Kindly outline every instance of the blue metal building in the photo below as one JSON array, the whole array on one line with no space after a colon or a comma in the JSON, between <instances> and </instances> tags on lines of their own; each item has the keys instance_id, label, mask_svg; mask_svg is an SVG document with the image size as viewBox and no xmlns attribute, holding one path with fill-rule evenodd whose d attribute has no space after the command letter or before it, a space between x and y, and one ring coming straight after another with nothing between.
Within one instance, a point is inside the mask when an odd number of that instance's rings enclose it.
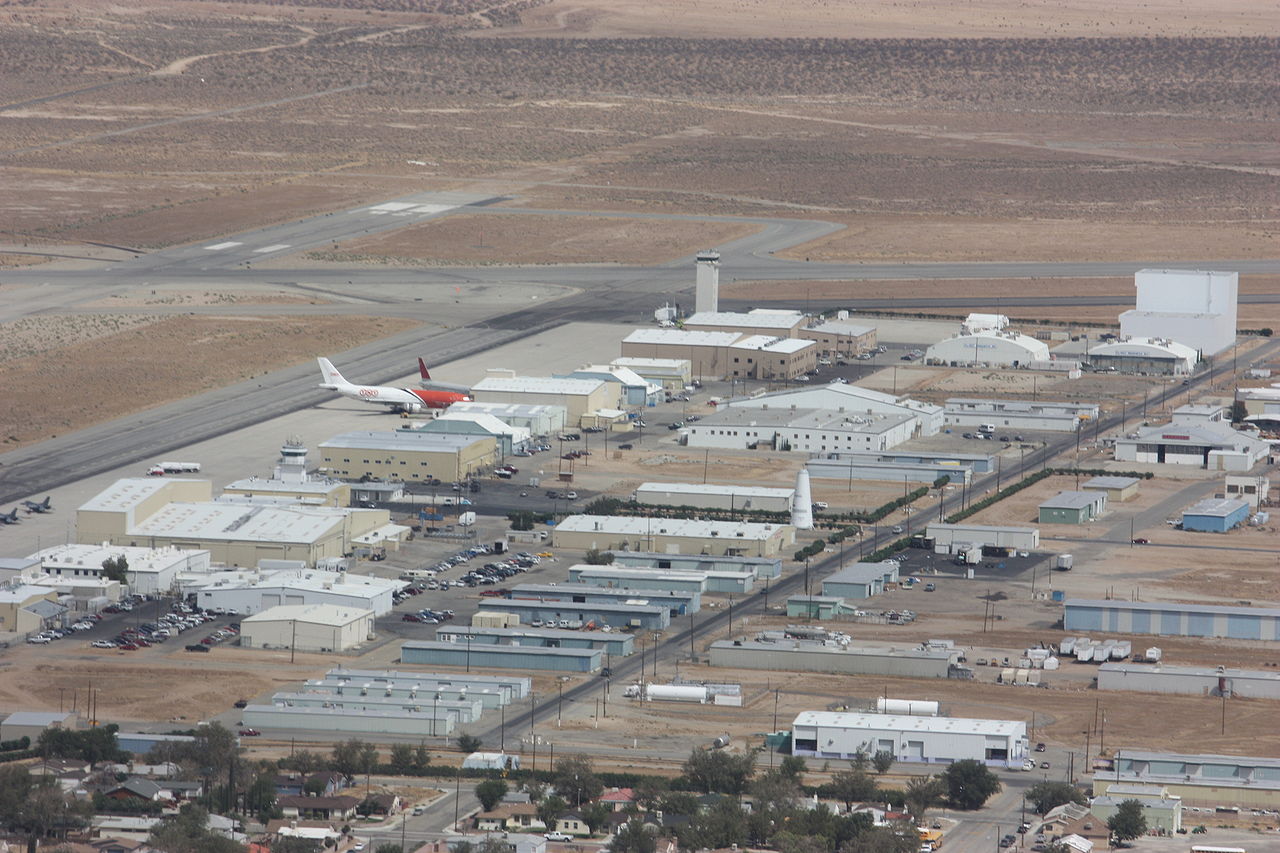
<instances>
[{"instance_id":1,"label":"blue metal building","mask_svg":"<svg viewBox=\"0 0 1280 853\"><path fill-rule=\"evenodd\" d=\"M1245 500L1209 498L1198 502L1184 511L1182 515L1183 530L1224 533L1243 523L1248 517L1251 508Z\"/></svg>"},{"instance_id":2,"label":"blue metal building","mask_svg":"<svg viewBox=\"0 0 1280 853\"><path fill-rule=\"evenodd\" d=\"M643 601L651 605L668 607L672 616L684 615L698 612L701 608L701 592L671 589L664 589L656 585L648 588L612 588L583 583L566 583L562 584L520 584L513 587L509 597L514 600L556 601L560 602L624 604L630 601Z\"/></svg>"},{"instance_id":3,"label":"blue metal building","mask_svg":"<svg viewBox=\"0 0 1280 853\"><path fill-rule=\"evenodd\" d=\"M530 600L490 599L482 606L485 611L515 614L522 625L532 625L535 621L541 623L580 622L583 626L593 621L598 626L608 625L614 628L632 628L646 630L664 630L671 625L670 608L665 606L611 604L598 602L589 604L557 601L542 602Z\"/></svg>"},{"instance_id":4,"label":"blue metal building","mask_svg":"<svg viewBox=\"0 0 1280 853\"><path fill-rule=\"evenodd\" d=\"M503 645L475 642L407 641L401 645L401 662L407 664L467 667L471 669L535 669L574 672L595 672L601 667L603 652L598 649L577 649Z\"/></svg>"},{"instance_id":5,"label":"blue metal building","mask_svg":"<svg viewBox=\"0 0 1280 853\"><path fill-rule=\"evenodd\" d=\"M1123 634L1147 634L1167 636L1219 637L1232 639L1280 641L1280 608L1265 608L1108 600L1068 599L1064 604L1064 630L1071 632L1111 632Z\"/></svg>"}]
</instances>

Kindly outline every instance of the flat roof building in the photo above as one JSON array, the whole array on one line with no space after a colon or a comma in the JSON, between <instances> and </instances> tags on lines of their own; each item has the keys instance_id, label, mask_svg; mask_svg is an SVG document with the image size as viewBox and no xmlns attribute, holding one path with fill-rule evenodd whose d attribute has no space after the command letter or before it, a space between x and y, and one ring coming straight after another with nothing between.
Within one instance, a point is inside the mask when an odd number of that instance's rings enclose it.
<instances>
[{"instance_id":1,"label":"flat roof building","mask_svg":"<svg viewBox=\"0 0 1280 853\"><path fill-rule=\"evenodd\" d=\"M925 536L934 539L936 546L944 546L948 548L948 553L955 553L956 546L964 545L973 546L986 546L1031 551L1040 548L1040 532L1038 528L972 524L949 524L937 522L927 524Z\"/></svg>"},{"instance_id":2,"label":"flat roof building","mask_svg":"<svg viewBox=\"0 0 1280 853\"><path fill-rule=\"evenodd\" d=\"M1260 506L1268 501L1271 486L1269 477L1262 475L1227 475L1225 479L1225 495L1229 498L1239 499L1247 502L1252 510L1258 510Z\"/></svg>"},{"instance_id":3,"label":"flat roof building","mask_svg":"<svg viewBox=\"0 0 1280 853\"><path fill-rule=\"evenodd\" d=\"M993 766L1019 767L1028 754L1026 723L1022 721L976 719L952 717L805 711L795 717L792 727L793 754L820 758L847 760L860 753L890 752L897 761L947 764L961 760L975 760Z\"/></svg>"},{"instance_id":4,"label":"flat roof building","mask_svg":"<svg viewBox=\"0 0 1280 853\"><path fill-rule=\"evenodd\" d=\"M1221 271L1143 269L1134 274L1136 294L1135 309L1123 312L1119 317L1122 337L1173 339L1210 357L1232 346L1236 339L1238 290L1238 272Z\"/></svg>"},{"instance_id":5,"label":"flat roof building","mask_svg":"<svg viewBox=\"0 0 1280 853\"><path fill-rule=\"evenodd\" d=\"M1064 603L1064 630L1177 636L1214 637L1248 640L1280 641L1280 608L1269 608L1113 600L1067 599Z\"/></svg>"},{"instance_id":6,"label":"flat roof building","mask_svg":"<svg viewBox=\"0 0 1280 853\"><path fill-rule=\"evenodd\" d=\"M749 594L756 584L756 574L749 570L679 570L625 567L616 565L604 566L580 565L570 567L569 574L570 581L603 587L634 590L676 590L688 592Z\"/></svg>"},{"instance_id":7,"label":"flat roof building","mask_svg":"<svg viewBox=\"0 0 1280 853\"><path fill-rule=\"evenodd\" d=\"M271 730L292 730L337 733L375 737L386 735L411 735L417 737L428 735L435 725L443 736L452 730L451 720L434 718L429 707L422 711L407 710L402 708L379 710L359 708L315 707L251 704L238 713L246 726Z\"/></svg>"},{"instance_id":8,"label":"flat roof building","mask_svg":"<svg viewBox=\"0 0 1280 853\"><path fill-rule=\"evenodd\" d=\"M442 665L486 669L530 669L575 672L595 672L601 668L603 654L601 650L589 648L564 648L502 644L435 641L405 641L401 647L401 660L407 664Z\"/></svg>"},{"instance_id":9,"label":"flat roof building","mask_svg":"<svg viewBox=\"0 0 1280 853\"><path fill-rule=\"evenodd\" d=\"M735 378L770 380L786 380L807 374L817 367L817 345L813 341L794 338L763 335L750 335L727 347L728 375Z\"/></svg>"},{"instance_id":10,"label":"flat roof building","mask_svg":"<svg viewBox=\"0 0 1280 853\"><path fill-rule=\"evenodd\" d=\"M614 386L613 399L609 406L622 407L632 407L653 406L663 401L665 394L662 384L650 382L628 367L613 365L596 365L585 365L565 375L561 378L590 379L597 379Z\"/></svg>"},{"instance_id":11,"label":"flat roof building","mask_svg":"<svg viewBox=\"0 0 1280 853\"><path fill-rule=\"evenodd\" d=\"M101 578L103 562L109 559L123 557L127 563L126 580L132 592L142 594L162 593L171 591L179 571L204 572L210 568L210 551L201 549L186 550L170 546L159 548L135 547L104 544L66 544L44 549L30 556L40 562L41 570L49 575L60 578Z\"/></svg>"},{"instance_id":12,"label":"flat roof building","mask_svg":"<svg viewBox=\"0 0 1280 853\"><path fill-rule=\"evenodd\" d=\"M373 670L336 667L326 672L326 678L341 680L366 682L377 685L407 682L437 689L441 687L451 686L473 690L489 688L500 690L509 696L509 702L525 698L531 693L532 681L529 677L508 675L473 673L468 674L454 673L438 673L409 670Z\"/></svg>"},{"instance_id":13,"label":"flat roof building","mask_svg":"<svg viewBox=\"0 0 1280 853\"><path fill-rule=\"evenodd\" d=\"M997 430L1009 430L1074 432L1083 422L1096 420L1101 412L1097 403L1066 403L1046 401L975 399L967 398L951 398L945 401L945 420L947 424L962 428L989 425Z\"/></svg>"},{"instance_id":14,"label":"flat roof building","mask_svg":"<svg viewBox=\"0 0 1280 853\"><path fill-rule=\"evenodd\" d=\"M488 414L511 426L526 429L534 436L547 436L563 431L566 427L567 412L563 406L556 405L480 402L469 401L452 404L447 411L457 414Z\"/></svg>"},{"instance_id":15,"label":"flat roof building","mask_svg":"<svg viewBox=\"0 0 1280 853\"><path fill-rule=\"evenodd\" d=\"M1238 696L1243 698L1280 699L1280 672L1222 667L1179 666L1164 664L1144 664L1125 662L1107 662L1098 667L1097 686L1099 690L1124 690L1140 692L1208 696Z\"/></svg>"},{"instance_id":16,"label":"flat roof building","mask_svg":"<svg viewBox=\"0 0 1280 853\"><path fill-rule=\"evenodd\" d=\"M73 711L62 712L42 711L15 711L0 721L0 740L11 741L27 737L34 744L46 729L55 728L70 730L77 730L79 718L77 713Z\"/></svg>"},{"instance_id":17,"label":"flat roof building","mask_svg":"<svg viewBox=\"0 0 1280 853\"><path fill-rule=\"evenodd\" d=\"M548 602L574 602L586 604L606 603L617 604L645 604L668 607L672 616L699 612L701 608L701 591L651 588L647 589L634 588L614 589L591 584L571 583L535 584L527 583L515 585L508 596L511 600L528 600Z\"/></svg>"},{"instance_id":18,"label":"flat roof building","mask_svg":"<svg viewBox=\"0 0 1280 853\"><path fill-rule=\"evenodd\" d=\"M1109 502L1118 502L1130 500L1138 494L1141 480L1135 477L1113 476L1098 476L1090 479L1083 484L1084 489L1091 491L1101 491L1106 493Z\"/></svg>"},{"instance_id":19,"label":"flat roof building","mask_svg":"<svg viewBox=\"0 0 1280 853\"><path fill-rule=\"evenodd\" d=\"M1226 499L1214 498L1205 498L1182 512L1182 526L1184 530L1195 531L1224 533L1245 522L1250 515L1250 507L1247 501L1231 498Z\"/></svg>"},{"instance_id":20,"label":"flat roof building","mask_svg":"<svg viewBox=\"0 0 1280 853\"><path fill-rule=\"evenodd\" d=\"M599 628L607 625L613 628L638 628L646 630L665 630L671 623L670 607L650 604L638 605L601 602L585 603L556 601L548 602L530 600L492 599L484 604L486 611L513 614L518 617L520 625L531 625L537 621L545 624L578 623L582 626L592 622Z\"/></svg>"},{"instance_id":21,"label":"flat roof building","mask_svg":"<svg viewBox=\"0 0 1280 853\"><path fill-rule=\"evenodd\" d=\"M821 355L850 356L873 349L877 346L877 331L875 327L836 320L798 329L796 335L801 338L814 341Z\"/></svg>"},{"instance_id":22,"label":"flat roof building","mask_svg":"<svg viewBox=\"0 0 1280 853\"><path fill-rule=\"evenodd\" d=\"M738 332L710 331L697 331L674 329L637 329L625 337L621 345L622 357L643 358L683 359L689 361L694 378L718 379L728 374L728 347L741 338L742 334Z\"/></svg>"},{"instance_id":23,"label":"flat roof building","mask_svg":"<svg viewBox=\"0 0 1280 853\"><path fill-rule=\"evenodd\" d=\"M465 642L468 636L473 643L483 643L551 648L578 648L597 649L610 656L624 657L634 653L635 636L624 632L609 632L590 630L570 630L551 628L516 627L512 628L473 626L443 626L437 629L437 640L448 642Z\"/></svg>"},{"instance_id":24,"label":"flat roof building","mask_svg":"<svg viewBox=\"0 0 1280 853\"><path fill-rule=\"evenodd\" d=\"M747 640L724 640L713 642L710 648L711 666L791 672L823 672L860 675L895 676L925 678L948 678L960 655L959 650L891 647L887 646L853 646L846 648L805 641L770 642Z\"/></svg>"},{"instance_id":25,"label":"flat roof building","mask_svg":"<svg viewBox=\"0 0 1280 853\"><path fill-rule=\"evenodd\" d=\"M1244 808L1280 808L1280 759L1231 755L1171 753L1122 748L1117 750L1110 770L1094 770L1093 785L1095 794L1105 794L1110 786L1121 784L1158 785L1167 789L1170 795L1181 797L1184 804L1213 807L1222 806Z\"/></svg>"},{"instance_id":26,"label":"flat roof building","mask_svg":"<svg viewBox=\"0 0 1280 853\"><path fill-rule=\"evenodd\" d=\"M218 607L235 609L239 614L255 614L283 605L307 605L328 604L347 609L371 610L377 615L385 615L392 610L394 592L406 585L402 581L342 572L329 572L309 569L272 571L238 570L215 572L204 575L182 575L177 582L184 595L194 594L200 607L206 609Z\"/></svg>"},{"instance_id":27,"label":"flat roof building","mask_svg":"<svg viewBox=\"0 0 1280 853\"><path fill-rule=\"evenodd\" d=\"M768 557L690 554L671 554L648 551L615 552L613 567L651 568L707 572L719 571L734 572L752 572L757 579L776 578L781 576L781 560L776 557Z\"/></svg>"},{"instance_id":28,"label":"flat roof building","mask_svg":"<svg viewBox=\"0 0 1280 853\"><path fill-rule=\"evenodd\" d=\"M762 449L817 453L833 453L847 450L883 451L910 440L919 428L919 417L905 413L875 414L856 414L814 409L760 409L733 407L723 407L684 428L688 446L727 449Z\"/></svg>"},{"instance_id":29,"label":"flat roof building","mask_svg":"<svg viewBox=\"0 0 1280 853\"><path fill-rule=\"evenodd\" d=\"M666 551L674 553L701 553L776 557L795 542L795 528L788 524L769 524L621 516L572 515L562 520L554 529L552 540L555 547L575 549Z\"/></svg>"},{"instance_id":30,"label":"flat roof building","mask_svg":"<svg viewBox=\"0 0 1280 853\"><path fill-rule=\"evenodd\" d=\"M242 647L265 649L287 649L312 652L346 652L367 643L374 635L374 611L370 609L323 604L305 604L301 605L278 605L241 619L240 643Z\"/></svg>"},{"instance_id":31,"label":"flat roof building","mask_svg":"<svg viewBox=\"0 0 1280 853\"><path fill-rule=\"evenodd\" d=\"M610 361L610 366L628 368L649 382L660 385L667 394L679 394L693 379L691 362L686 358L650 358L620 357Z\"/></svg>"},{"instance_id":32,"label":"flat roof building","mask_svg":"<svg viewBox=\"0 0 1280 853\"><path fill-rule=\"evenodd\" d=\"M618 403L616 388L599 379L538 377L490 374L472 387L472 394L478 402L562 406L566 411L566 426L576 427L584 415L599 409L616 407Z\"/></svg>"},{"instance_id":33,"label":"flat roof building","mask_svg":"<svg viewBox=\"0 0 1280 853\"><path fill-rule=\"evenodd\" d=\"M322 462L328 472L349 479L367 478L413 482L435 479L447 482L460 480L491 467L497 461L498 443L493 435L428 433L414 430L360 431L340 434L320 444Z\"/></svg>"},{"instance_id":34,"label":"flat roof building","mask_svg":"<svg viewBox=\"0 0 1280 853\"><path fill-rule=\"evenodd\" d=\"M683 320L683 327L688 330L710 332L733 332L742 335L759 335L788 338L793 337L808 319L799 311L755 309L747 312L704 311L691 314Z\"/></svg>"},{"instance_id":35,"label":"flat roof building","mask_svg":"<svg viewBox=\"0 0 1280 853\"><path fill-rule=\"evenodd\" d=\"M646 482L637 487L632 496L632 500L639 504L662 506L688 506L735 511L752 510L785 513L789 513L794 505L795 489L735 485L729 484Z\"/></svg>"},{"instance_id":36,"label":"flat roof building","mask_svg":"<svg viewBox=\"0 0 1280 853\"><path fill-rule=\"evenodd\" d=\"M881 392L846 383L834 382L824 385L783 390L733 399L723 405L733 408L769 409L799 409L828 410L840 415L913 415L920 419L919 435L925 436L937 434L945 427L943 407Z\"/></svg>"},{"instance_id":37,"label":"flat roof building","mask_svg":"<svg viewBox=\"0 0 1280 853\"><path fill-rule=\"evenodd\" d=\"M886 583L897 583L899 576L899 564L891 560L874 563L855 563L823 579L821 585L823 595L843 599L865 599L883 593Z\"/></svg>"},{"instance_id":38,"label":"flat roof building","mask_svg":"<svg viewBox=\"0 0 1280 853\"><path fill-rule=\"evenodd\" d=\"M1081 491L1067 490L1042 502L1039 506L1039 524L1083 524L1095 520L1106 511L1107 493L1103 491Z\"/></svg>"},{"instance_id":39,"label":"flat roof building","mask_svg":"<svg viewBox=\"0 0 1280 853\"><path fill-rule=\"evenodd\" d=\"M526 427L510 425L492 414L485 412L454 412L452 406L435 418L412 426L407 430L422 434L476 436L486 436L495 439L498 458L504 458L518 451L526 449L531 439L531 431Z\"/></svg>"}]
</instances>

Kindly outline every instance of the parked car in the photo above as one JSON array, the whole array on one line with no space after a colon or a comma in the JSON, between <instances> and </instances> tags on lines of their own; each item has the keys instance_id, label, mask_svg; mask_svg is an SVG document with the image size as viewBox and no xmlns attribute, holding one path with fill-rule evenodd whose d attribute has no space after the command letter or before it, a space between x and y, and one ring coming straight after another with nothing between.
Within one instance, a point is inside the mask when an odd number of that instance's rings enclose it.
<instances>
[{"instance_id":1,"label":"parked car","mask_svg":"<svg viewBox=\"0 0 1280 853\"><path fill-rule=\"evenodd\" d=\"M622 450L629 450L633 449L633 445L630 443L626 443L617 445L617 449Z\"/></svg>"},{"instance_id":2,"label":"parked car","mask_svg":"<svg viewBox=\"0 0 1280 853\"><path fill-rule=\"evenodd\" d=\"M1038 742L1035 747L1035 752L1045 752L1047 748L1046 743L1042 742Z\"/></svg>"},{"instance_id":3,"label":"parked car","mask_svg":"<svg viewBox=\"0 0 1280 853\"><path fill-rule=\"evenodd\" d=\"M252 728L245 728L238 731L239 736L245 736L249 737L262 735L260 731Z\"/></svg>"},{"instance_id":4,"label":"parked car","mask_svg":"<svg viewBox=\"0 0 1280 853\"><path fill-rule=\"evenodd\" d=\"M206 645L196 644L193 644L185 646L185 650L189 652L209 652L210 648Z\"/></svg>"},{"instance_id":5,"label":"parked car","mask_svg":"<svg viewBox=\"0 0 1280 853\"><path fill-rule=\"evenodd\" d=\"M239 699L234 703L234 707L238 709L242 709L248 706L249 702L245 699Z\"/></svg>"},{"instance_id":6,"label":"parked car","mask_svg":"<svg viewBox=\"0 0 1280 853\"><path fill-rule=\"evenodd\" d=\"M28 638L27 642L30 644L48 644L52 642L52 638L45 635L37 635Z\"/></svg>"},{"instance_id":7,"label":"parked car","mask_svg":"<svg viewBox=\"0 0 1280 853\"><path fill-rule=\"evenodd\" d=\"M568 842L573 840L573 836L567 833L556 831L545 833L545 837L548 841L561 842Z\"/></svg>"},{"instance_id":8,"label":"parked car","mask_svg":"<svg viewBox=\"0 0 1280 853\"><path fill-rule=\"evenodd\" d=\"M116 644L110 640L96 640L91 643L91 647L109 649L116 648Z\"/></svg>"}]
</instances>

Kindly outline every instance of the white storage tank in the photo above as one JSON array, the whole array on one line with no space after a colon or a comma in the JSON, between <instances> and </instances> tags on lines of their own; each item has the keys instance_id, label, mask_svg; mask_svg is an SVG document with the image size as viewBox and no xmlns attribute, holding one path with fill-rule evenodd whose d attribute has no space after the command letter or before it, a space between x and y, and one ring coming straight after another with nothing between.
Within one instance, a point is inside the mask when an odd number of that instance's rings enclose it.
<instances>
[{"instance_id":1,"label":"white storage tank","mask_svg":"<svg viewBox=\"0 0 1280 853\"><path fill-rule=\"evenodd\" d=\"M939 705L938 701L891 699L880 696L877 700L877 711L886 714L922 716L939 716Z\"/></svg>"},{"instance_id":2,"label":"white storage tank","mask_svg":"<svg viewBox=\"0 0 1280 853\"><path fill-rule=\"evenodd\" d=\"M671 701L694 702L705 704L710 698L710 690L704 686L698 685L657 685L649 684L642 687L638 685L633 685L627 688L623 695L633 698L639 698L643 690L643 699L649 701Z\"/></svg>"}]
</instances>

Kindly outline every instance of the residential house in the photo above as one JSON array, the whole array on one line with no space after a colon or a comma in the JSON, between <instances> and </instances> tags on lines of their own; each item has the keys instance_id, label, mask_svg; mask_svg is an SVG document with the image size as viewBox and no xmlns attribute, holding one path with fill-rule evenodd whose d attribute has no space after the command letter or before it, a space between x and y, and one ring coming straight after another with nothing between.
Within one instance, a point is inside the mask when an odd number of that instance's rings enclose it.
<instances>
[{"instance_id":1,"label":"residential house","mask_svg":"<svg viewBox=\"0 0 1280 853\"><path fill-rule=\"evenodd\" d=\"M57 849L66 853L153 853L154 849L146 841L114 838L96 838L84 841L62 842L57 845Z\"/></svg>"},{"instance_id":2,"label":"residential house","mask_svg":"<svg viewBox=\"0 0 1280 853\"><path fill-rule=\"evenodd\" d=\"M131 801L138 802L160 802L163 798L161 785L154 781L140 778L130 778L104 791L103 795L107 798L123 802Z\"/></svg>"},{"instance_id":3,"label":"residential house","mask_svg":"<svg viewBox=\"0 0 1280 853\"><path fill-rule=\"evenodd\" d=\"M1039 831L1051 836L1062 836L1075 835L1088 839L1106 841L1111 836L1106 823L1093 816L1088 806L1069 803L1050 810L1043 818Z\"/></svg>"},{"instance_id":4,"label":"residential house","mask_svg":"<svg viewBox=\"0 0 1280 853\"><path fill-rule=\"evenodd\" d=\"M277 775L274 780L277 796L301 796L305 794L307 784L321 796L331 797L336 795L347 787L347 779L343 774L336 771L322 771L311 774L289 773ZM322 785L318 790L316 785Z\"/></svg>"},{"instance_id":5,"label":"residential house","mask_svg":"<svg viewBox=\"0 0 1280 853\"><path fill-rule=\"evenodd\" d=\"M501 803L492 810L480 813L476 819L476 828L485 831L506 831L513 832L546 831L547 827L543 821L538 818L536 805L529 803Z\"/></svg>"},{"instance_id":6,"label":"residential house","mask_svg":"<svg viewBox=\"0 0 1280 853\"><path fill-rule=\"evenodd\" d=\"M355 797L343 795L334 796L281 796L277 798L277 804L286 818L300 818L318 820L350 820L355 816L360 800Z\"/></svg>"},{"instance_id":7,"label":"residential house","mask_svg":"<svg viewBox=\"0 0 1280 853\"><path fill-rule=\"evenodd\" d=\"M637 797L633 788L613 788L606 791L598 798L597 802L608 807L614 812L626 811L630 807L637 803Z\"/></svg>"},{"instance_id":8,"label":"residential house","mask_svg":"<svg viewBox=\"0 0 1280 853\"><path fill-rule=\"evenodd\" d=\"M580 812L570 811L556 819L555 826L555 831L571 835L575 837L587 837L591 835L591 831Z\"/></svg>"},{"instance_id":9,"label":"residential house","mask_svg":"<svg viewBox=\"0 0 1280 853\"><path fill-rule=\"evenodd\" d=\"M401 812L403 805L399 796L392 793L372 794L366 798L372 806L371 814L392 816Z\"/></svg>"},{"instance_id":10,"label":"residential house","mask_svg":"<svg viewBox=\"0 0 1280 853\"><path fill-rule=\"evenodd\" d=\"M266 829L267 840L272 840L291 837L311 839L323 845L332 840L334 847L342 837L341 824L327 821L313 821L293 819L279 819L268 822Z\"/></svg>"}]
</instances>

